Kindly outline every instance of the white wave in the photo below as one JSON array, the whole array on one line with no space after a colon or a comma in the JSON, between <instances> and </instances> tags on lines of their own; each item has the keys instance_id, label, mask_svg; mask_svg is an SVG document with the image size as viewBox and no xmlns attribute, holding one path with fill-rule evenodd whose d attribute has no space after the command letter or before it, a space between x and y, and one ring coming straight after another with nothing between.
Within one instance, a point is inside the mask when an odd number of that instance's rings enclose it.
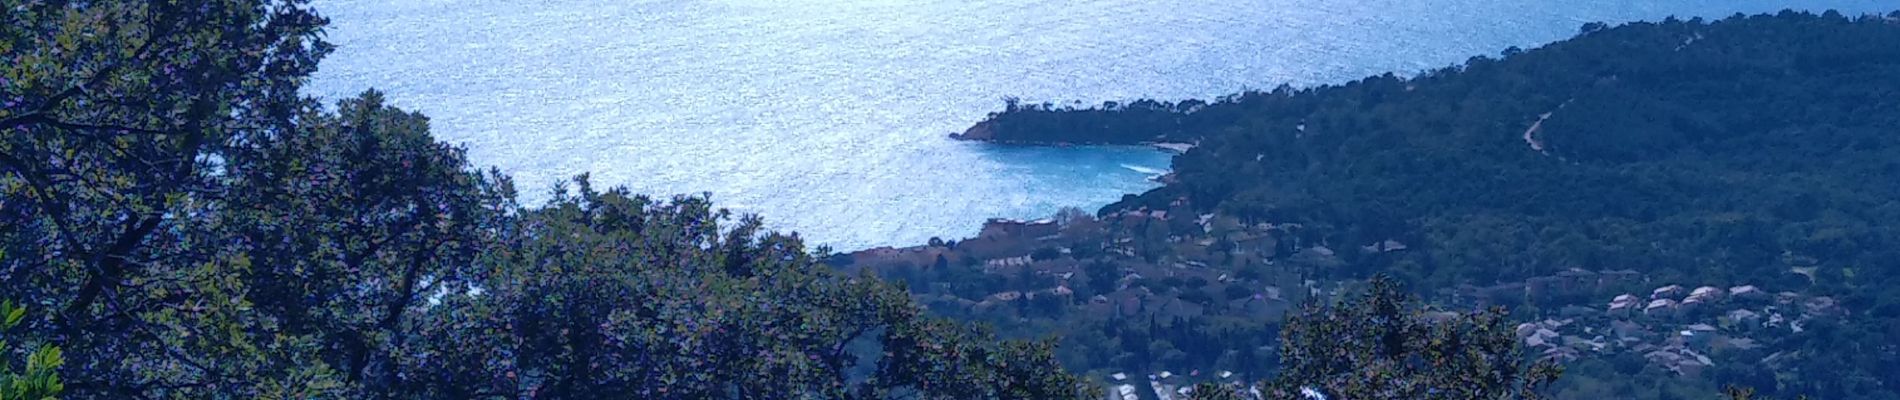
<instances>
[{"instance_id":1,"label":"white wave","mask_svg":"<svg viewBox=\"0 0 1900 400\"><path fill-rule=\"evenodd\" d=\"M1159 169L1127 164L1121 164L1121 167L1140 173L1150 175L1159 175L1167 173L1167 170Z\"/></svg>"}]
</instances>

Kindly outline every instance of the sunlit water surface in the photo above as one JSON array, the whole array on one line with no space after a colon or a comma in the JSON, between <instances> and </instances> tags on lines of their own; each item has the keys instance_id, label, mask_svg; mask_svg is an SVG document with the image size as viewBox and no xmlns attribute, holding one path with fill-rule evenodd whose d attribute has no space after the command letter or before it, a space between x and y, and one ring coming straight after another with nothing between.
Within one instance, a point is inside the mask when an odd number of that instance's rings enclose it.
<instances>
[{"instance_id":1,"label":"sunlit water surface","mask_svg":"<svg viewBox=\"0 0 1900 400\"><path fill-rule=\"evenodd\" d=\"M596 181L657 195L710 192L719 204L743 212L763 214L770 225L843 250L972 235L986 217L1045 217L1063 205L1094 208L1155 185L1145 179L1168 166L1168 155L1142 148L1005 148L946 139L1000 107L1003 96L1055 102L1212 97L1249 88L1332 83L1389 71L1404 73L1439 67L1513 46L1529 47L1566 37L1586 22L1765 12L1791 7L1865 12L1897 7L1891 0L1789 1L1725 0L1165 0L911 0L661 0L320 0L316 6L334 20L327 34L341 48L325 61L311 91L331 99L378 87L397 105L431 115L437 138L466 146L477 165L495 165L516 177L528 200L542 199L557 179L590 172Z\"/></svg>"}]
</instances>

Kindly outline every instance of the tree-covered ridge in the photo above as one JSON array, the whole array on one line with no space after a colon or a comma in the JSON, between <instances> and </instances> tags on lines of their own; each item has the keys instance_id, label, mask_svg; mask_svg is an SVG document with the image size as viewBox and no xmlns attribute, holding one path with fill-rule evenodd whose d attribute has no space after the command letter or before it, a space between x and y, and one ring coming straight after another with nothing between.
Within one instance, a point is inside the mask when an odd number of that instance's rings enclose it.
<instances>
[{"instance_id":1,"label":"tree-covered ridge","mask_svg":"<svg viewBox=\"0 0 1900 400\"><path fill-rule=\"evenodd\" d=\"M1186 110L1175 104L1168 119L1145 112L1124 117L1115 108L1069 111L1038 108L998 114L994 132L997 141L1038 143L1141 142L1158 130L1167 140L1198 141L1198 147L1175 159L1175 183L1104 208L1105 220L1162 209L1172 217L1236 218L1241 226L1282 227L1269 243L1298 243L1271 256L1278 265L1307 264L1316 278L1349 279L1388 272L1430 293L1550 278L1573 270L1634 271L1656 287L1674 283L1727 288L1758 285L1762 290L1836 299L1846 315L1837 322L1812 323L1753 359L1772 356L1777 369L1729 369L1697 378L1707 382L1740 382L1783 398L1804 393L1824 398L1894 398L1900 390L1884 377L1900 370L1900 348L1889 339L1900 332L1900 293L1891 292L1900 233L1889 221L1900 221L1891 199L1900 194L1900 148L1892 133L1900 130L1900 14L1856 17L1786 12L1774 15L1585 26L1578 37L1532 50L1507 49L1503 58L1474 58L1460 66L1404 77L1385 75L1339 85L1241 94ZM1162 229L1186 243L1204 239L1220 250L1233 247L1231 237ZM1587 375L1628 376L1644 367L1640 355L1626 369L1592 365ZM1122 235L1142 257L1174 247L1146 245L1140 231ZM1299 254L1322 255L1323 263L1294 263ZM1387 243L1404 244L1406 251L1383 251ZM1096 127L1140 127L1137 133Z\"/></svg>"},{"instance_id":2,"label":"tree-covered ridge","mask_svg":"<svg viewBox=\"0 0 1900 400\"><path fill-rule=\"evenodd\" d=\"M1411 79L1383 77L1262 100L1253 116L1204 139L1203 150L1184 155L1175 165L1180 183L1124 205L1149 204L1184 196L1244 218L1333 225L1316 233L1336 243L1362 244L1395 237L1409 243L1426 243L1435 256L1403 274L1419 279L1487 281L1555 272L1568 267L1664 270L1705 278L1767 276L1787 270L1784 253L1852 264L1893 258L1878 251L1896 237L1889 228L1851 222L1891 220L1893 210L1883 205L1896 188L1864 182L1864 177L1893 175L1895 143L1887 133L1900 124L1900 97L1890 96L1900 79L1900 49L1900 24L1878 17L1859 20L1790 14L1729 19L1721 22L1676 21L1589 31L1579 38L1494 61L1476 58L1468 65Z\"/></svg>"},{"instance_id":3,"label":"tree-covered ridge","mask_svg":"<svg viewBox=\"0 0 1900 400\"><path fill-rule=\"evenodd\" d=\"M1782 252L1838 254L1843 241L1885 240L1882 227L1869 227L1871 237L1832 230L1868 231L1844 220L1877 221L1893 189L1856 178L1894 173L1890 129L1900 123L1893 93L1899 62L1900 16L1853 18L1792 13L1735 17L1719 21L1678 20L1617 26L1588 25L1579 37L1530 51L1508 50L1504 59L1472 58L1467 64L1407 78L1385 75L1334 86L1247 93L1179 113L1179 129L1202 144L1174 163L1179 182L1106 209L1162 208L1184 195L1203 209L1219 209L1249 220L1322 223L1321 234L1351 245L1407 235L1437 243L1468 238L1534 249L1507 255L1471 248L1435 261L1447 264L1503 266L1507 269L1459 268L1433 273L1445 279L1519 277L1556 271L1566 266L1601 267L1659 265L1700 276L1741 276L1781 270ZM1101 110L1055 112L1029 107L998 118L1107 115L1090 125L1113 126L1120 122ZM1545 250L1521 237L1565 238L1581 245ZM1756 237L1734 237L1751 243L1706 243L1728 231L1754 231ZM1526 236L1505 234L1522 222L1539 228ZM1034 138L999 135L999 140L1041 142ZM1127 125L1146 126L1151 118L1139 116ZM1493 233L1472 231L1480 223Z\"/></svg>"},{"instance_id":4,"label":"tree-covered ridge","mask_svg":"<svg viewBox=\"0 0 1900 400\"><path fill-rule=\"evenodd\" d=\"M1021 144L1133 144L1193 139L1192 133L1183 129L1184 119L1191 118L1186 114L1204 112L1206 103L1191 100L1177 104L1145 100L1124 104L1109 102L1093 108L1059 107L1049 103L1037 104L1022 104L1017 98L1006 98L1004 111L992 113L983 121L962 133L951 136L958 139Z\"/></svg>"},{"instance_id":5,"label":"tree-covered ridge","mask_svg":"<svg viewBox=\"0 0 1900 400\"><path fill-rule=\"evenodd\" d=\"M757 217L734 218L701 196L657 200L618 189L595 190L584 177L559 189L546 205L521 206L507 176L471 167L462 150L433 140L426 117L387 106L375 91L325 107L297 92L329 47L319 35L325 20L300 1L72 2L0 1L0 102L0 299L25 299L42 318L6 317L8 345L58 346L64 352L37 349L15 379L13 347L0 362L6 397L60 394L68 398L399 398L403 399L752 398L1079 398L1089 391L1055 363L1050 342L997 342L988 331L927 316L901 290L867 276L846 276L821 265L797 237L764 231Z\"/></svg>"}]
</instances>

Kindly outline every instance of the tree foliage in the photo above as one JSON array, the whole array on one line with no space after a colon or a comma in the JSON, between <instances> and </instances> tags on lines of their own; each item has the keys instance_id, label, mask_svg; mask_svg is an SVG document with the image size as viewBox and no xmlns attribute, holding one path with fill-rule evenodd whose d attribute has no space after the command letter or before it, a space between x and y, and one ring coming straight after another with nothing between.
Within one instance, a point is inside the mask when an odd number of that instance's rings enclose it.
<instances>
[{"instance_id":1,"label":"tree foliage","mask_svg":"<svg viewBox=\"0 0 1900 400\"><path fill-rule=\"evenodd\" d=\"M404 399L749 398L1075 398L1089 393L1054 361L1050 342L998 342L986 331L925 316L903 291L872 278L834 273L798 237L767 232L758 217L734 217L701 195L658 200L620 189L596 190L584 176L562 186L545 205L522 206L507 175L472 168L461 149L434 140L426 117L387 106L374 90L325 108L297 91L329 48L318 34L325 21L302 1L230 1L188 2L69 2L1 1L0 60L0 176L0 255L0 297L30 299L53 311L49 321L24 323L5 337L16 342L57 344L71 353L62 367L59 350L35 351L19 380L7 375L8 394L37 399L58 390L57 369L68 398L400 398Z\"/></svg>"},{"instance_id":2,"label":"tree foliage","mask_svg":"<svg viewBox=\"0 0 1900 400\"><path fill-rule=\"evenodd\" d=\"M1470 400L1543 399L1541 389L1557 379L1562 370L1547 361L1529 363L1508 324L1508 315L1501 309L1433 317L1420 307L1389 278L1375 275L1366 292L1329 307L1310 306L1291 318L1281 333L1281 358L1286 362L1266 389L1276 398L1303 398L1305 390L1315 391L1329 398L1358 399L1425 399Z\"/></svg>"},{"instance_id":3,"label":"tree foliage","mask_svg":"<svg viewBox=\"0 0 1900 400\"><path fill-rule=\"evenodd\" d=\"M8 332L25 321L27 310L24 305L16 305L10 300L0 302L0 354L5 354L9 359L0 360L0 400L39 400L56 398L64 388L57 371L64 363L63 353L57 347L37 346L31 351L26 353L26 360L17 368L11 358L14 351L7 340L11 338Z\"/></svg>"}]
</instances>

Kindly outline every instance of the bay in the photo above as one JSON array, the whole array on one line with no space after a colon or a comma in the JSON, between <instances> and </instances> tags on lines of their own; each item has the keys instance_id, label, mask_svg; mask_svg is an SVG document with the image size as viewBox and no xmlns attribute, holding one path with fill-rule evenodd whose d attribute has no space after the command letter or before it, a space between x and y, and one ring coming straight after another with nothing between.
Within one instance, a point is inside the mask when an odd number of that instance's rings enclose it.
<instances>
[{"instance_id":1,"label":"bay","mask_svg":"<svg viewBox=\"0 0 1900 400\"><path fill-rule=\"evenodd\" d=\"M622 185L652 195L710 192L717 203L739 212L763 214L770 225L843 250L973 235L986 217L1036 218L1066 206L1095 208L1155 185L1146 179L1168 166L1168 155L1148 149L1119 147L1010 148L946 139L1000 107L1005 95L1036 102L1100 104L1104 100L1209 98L1251 88L1335 83L1389 71L1404 74L1448 65L1513 46L1527 48L1570 36L1584 23L1771 12L1785 8L1842 10L1851 14L1896 9L1892 0L1583 0L1265 0L1261 1L833 0L542 0L318 0L315 6L333 20L327 38L338 46L307 90L333 100L376 87L398 106L430 115L438 139L466 146L475 165L496 165L515 177L529 203L544 198L555 181L588 172L598 185Z\"/></svg>"}]
</instances>

